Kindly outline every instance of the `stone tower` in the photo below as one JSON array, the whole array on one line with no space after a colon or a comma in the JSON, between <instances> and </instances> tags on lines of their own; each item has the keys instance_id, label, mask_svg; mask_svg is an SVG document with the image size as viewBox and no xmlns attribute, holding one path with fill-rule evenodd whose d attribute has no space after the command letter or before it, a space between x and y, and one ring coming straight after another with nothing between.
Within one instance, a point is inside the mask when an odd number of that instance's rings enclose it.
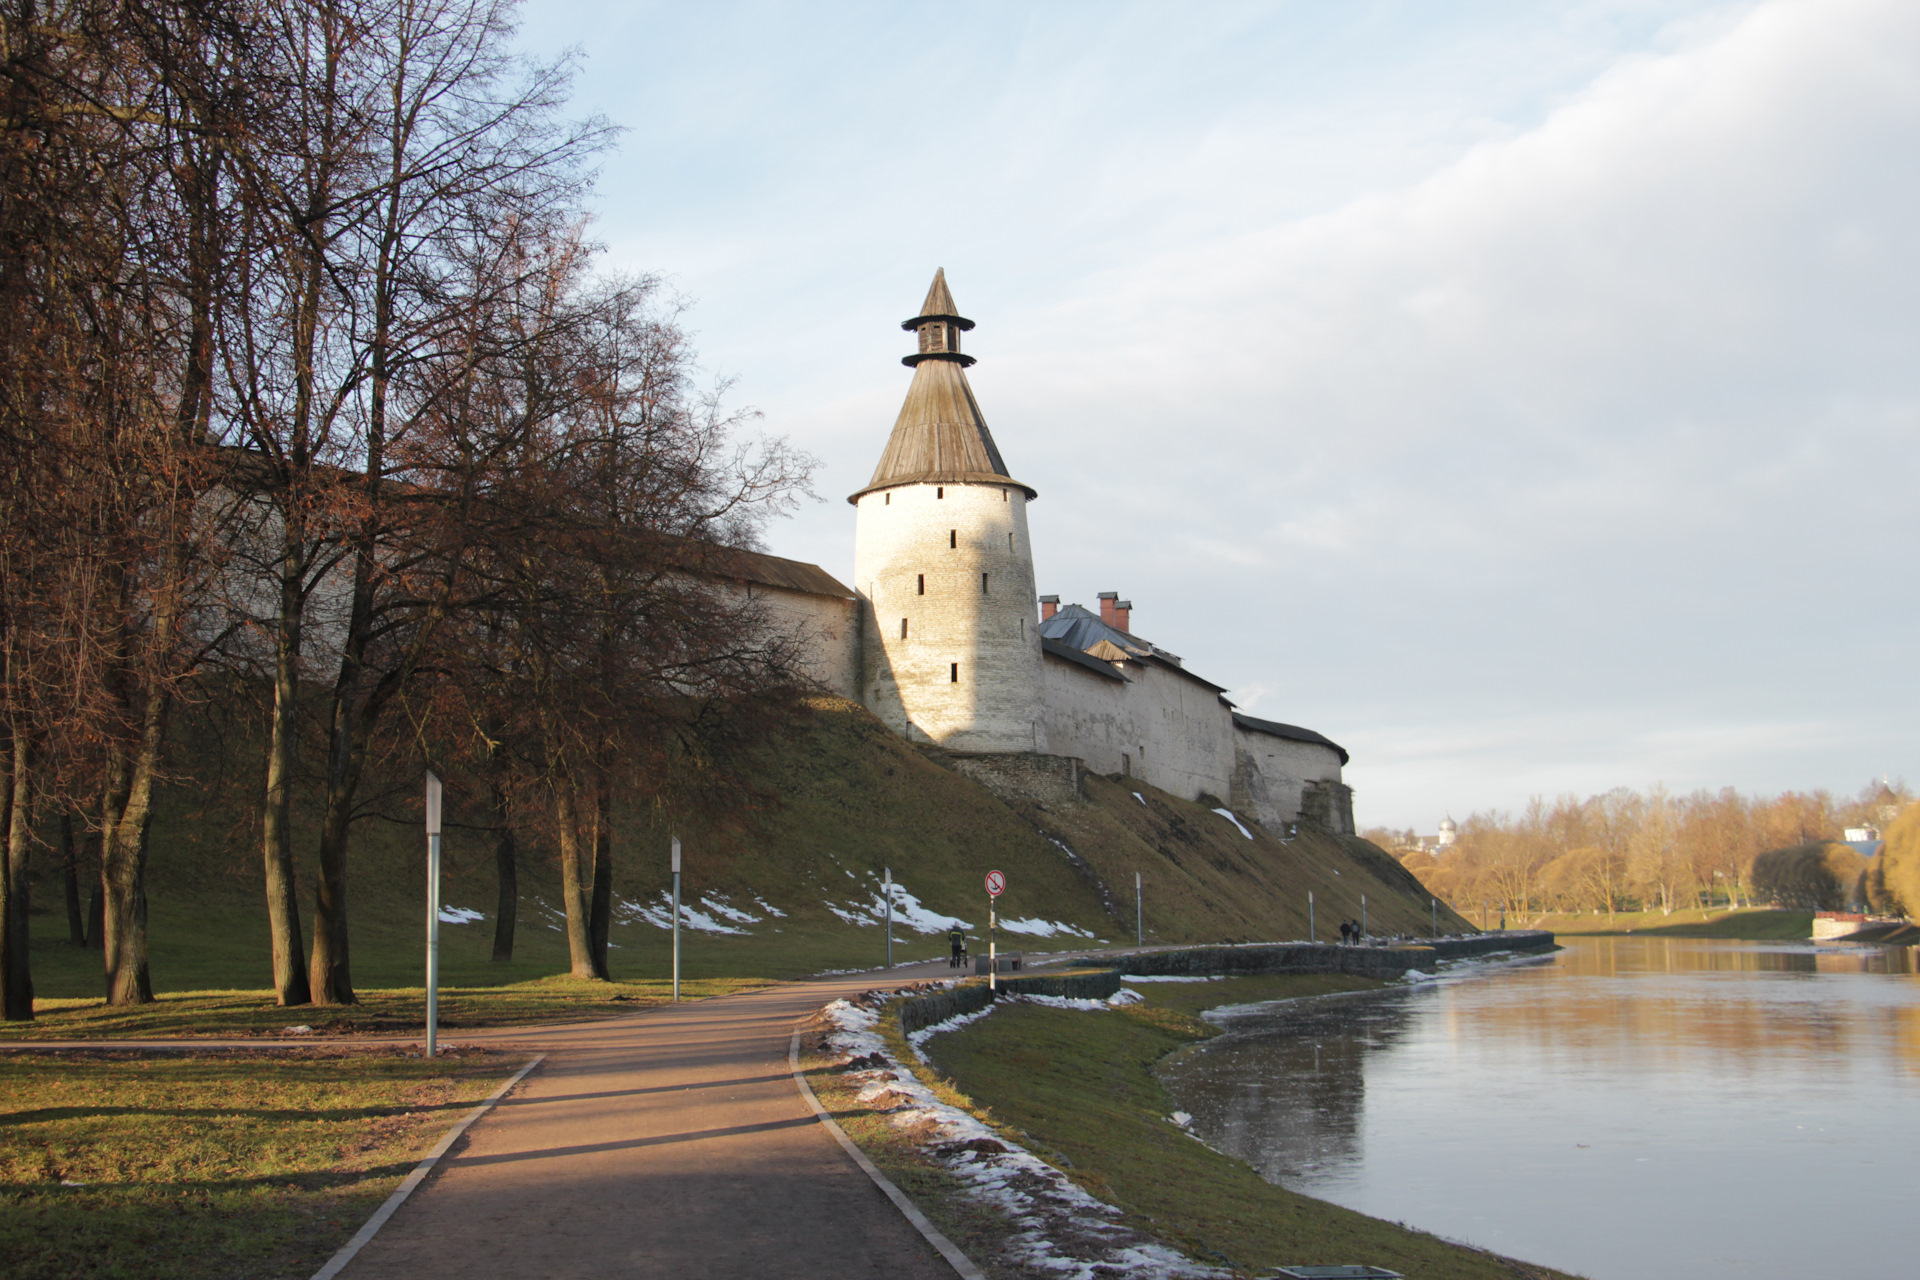
<instances>
[{"instance_id":1,"label":"stone tower","mask_svg":"<svg viewBox=\"0 0 1920 1280\"><path fill-rule=\"evenodd\" d=\"M870 709L903 736L967 752L1045 752L1048 748L1041 706L1041 650L1026 505L1037 493L1009 475L963 372L974 360L960 351L960 334L974 325L957 313L942 271L937 272L920 314L901 325L918 334L918 351L902 360L915 371L906 399L869 485L848 498L857 507L854 587L864 600L861 695Z\"/></svg>"}]
</instances>

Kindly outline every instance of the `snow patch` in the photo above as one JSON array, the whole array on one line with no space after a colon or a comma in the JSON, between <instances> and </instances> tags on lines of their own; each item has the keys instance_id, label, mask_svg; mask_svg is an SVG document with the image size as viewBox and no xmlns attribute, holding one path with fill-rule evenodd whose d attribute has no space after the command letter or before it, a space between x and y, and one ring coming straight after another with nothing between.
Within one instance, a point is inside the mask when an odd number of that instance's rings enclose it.
<instances>
[{"instance_id":1,"label":"snow patch","mask_svg":"<svg viewBox=\"0 0 1920 1280\"><path fill-rule=\"evenodd\" d=\"M1190 1114L1183 1111L1176 1110L1167 1118L1174 1124L1183 1129L1189 1129L1193 1118Z\"/></svg>"},{"instance_id":2,"label":"snow patch","mask_svg":"<svg viewBox=\"0 0 1920 1280\"><path fill-rule=\"evenodd\" d=\"M1148 805L1141 793L1137 792L1131 792L1135 799L1139 801L1144 806Z\"/></svg>"},{"instance_id":3,"label":"snow patch","mask_svg":"<svg viewBox=\"0 0 1920 1280\"><path fill-rule=\"evenodd\" d=\"M668 891L662 890L659 894L657 903L636 902L616 897L615 905L623 923L642 921L668 931L673 927L672 898ZM680 911L681 926L700 932L717 934L746 935L748 930L723 923L710 911L704 911L692 904L682 901ZM703 898L703 904L711 908L712 900Z\"/></svg>"},{"instance_id":4,"label":"snow patch","mask_svg":"<svg viewBox=\"0 0 1920 1280\"><path fill-rule=\"evenodd\" d=\"M1064 935L1092 939L1096 936L1089 931L1061 922L1049 921L1037 917L1021 919L999 919L998 927L1009 932L1030 936L1049 937Z\"/></svg>"},{"instance_id":5,"label":"snow patch","mask_svg":"<svg viewBox=\"0 0 1920 1280\"><path fill-rule=\"evenodd\" d=\"M896 926L922 934L944 933L955 927L971 930L976 927L966 920L934 911L926 906L899 881L892 883L893 919ZM887 899L877 886L869 899L853 899L844 905L823 900L825 908L845 922L863 927L883 924L886 918ZM1058 926L1058 931L1074 932L1067 926ZM1013 927L1003 920L1003 927Z\"/></svg>"},{"instance_id":6,"label":"snow patch","mask_svg":"<svg viewBox=\"0 0 1920 1280\"><path fill-rule=\"evenodd\" d=\"M877 1054L887 1067L866 1073L860 1097L865 1102L900 1101L882 1114L899 1130L927 1132L922 1148L952 1173L975 1199L1000 1210L1009 1222L999 1252L1006 1263L1073 1280L1109 1277L1115 1280L1224 1280L1230 1272L1201 1264L1123 1224L1120 1211L1077 1187L1059 1170L1006 1139L969 1114L940 1101L910 1070L893 1059L876 1031L878 1012L842 999L827 1005L823 1012L834 1028L828 1047L848 1060ZM966 1018L977 1020L991 1011L990 1007Z\"/></svg>"},{"instance_id":7,"label":"snow patch","mask_svg":"<svg viewBox=\"0 0 1920 1280\"><path fill-rule=\"evenodd\" d=\"M1123 974L1121 981L1131 983L1149 983L1156 982L1179 983L1197 983L1221 980L1213 976L1169 975L1137 975Z\"/></svg>"},{"instance_id":8,"label":"snow patch","mask_svg":"<svg viewBox=\"0 0 1920 1280\"><path fill-rule=\"evenodd\" d=\"M482 912L470 909L442 905L438 911L438 921L447 924L464 924L482 921L486 918Z\"/></svg>"},{"instance_id":9,"label":"snow patch","mask_svg":"<svg viewBox=\"0 0 1920 1280\"><path fill-rule=\"evenodd\" d=\"M1218 815L1225 817L1248 840L1254 839L1251 833L1229 809L1223 808L1216 808L1211 810Z\"/></svg>"}]
</instances>

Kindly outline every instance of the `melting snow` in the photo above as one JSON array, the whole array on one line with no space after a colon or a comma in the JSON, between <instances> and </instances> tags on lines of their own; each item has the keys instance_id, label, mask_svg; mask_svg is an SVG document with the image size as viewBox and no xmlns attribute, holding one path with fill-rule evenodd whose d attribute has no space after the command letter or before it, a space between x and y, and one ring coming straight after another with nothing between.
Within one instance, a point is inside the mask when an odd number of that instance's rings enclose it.
<instances>
[{"instance_id":1,"label":"melting snow","mask_svg":"<svg viewBox=\"0 0 1920 1280\"><path fill-rule=\"evenodd\" d=\"M662 929L671 929L673 924L671 893L663 890L659 893L657 905L638 903L624 899L615 898L616 907L623 913L623 924L638 919ZM702 901L710 910L704 911L682 900L680 912L682 926L696 931L719 934L744 935L749 931L723 923L710 913L714 905L710 896Z\"/></svg>"},{"instance_id":2,"label":"melting snow","mask_svg":"<svg viewBox=\"0 0 1920 1280\"><path fill-rule=\"evenodd\" d=\"M976 927L966 920L937 912L925 906L899 882L892 883L894 925L925 934L943 933L957 926L969 930ZM877 889L868 900L854 900L843 906L830 901L822 902L826 909L847 923L863 926L875 926L883 923L886 917L886 897ZM1014 930L1037 934L1037 929ZM1002 921L1003 927L1013 928L1008 922ZM1059 926L1060 931L1071 931L1065 926Z\"/></svg>"},{"instance_id":3,"label":"melting snow","mask_svg":"<svg viewBox=\"0 0 1920 1280\"><path fill-rule=\"evenodd\" d=\"M1142 795L1142 794L1136 791L1132 793L1135 799L1139 801L1144 807L1147 803Z\"/></svg>"},{"instance_id":4,"label":"melting snow","mask_svg":"<svg viewBox=\"0 0 1920 1280\"><path fill-rule=\"evenodd\" d=\"M897 1129L929 1131L923 1148L956 1176L978 1200L998 1208L1008 1219L1008 1231L1000 1246L1003 1258L1014 1265L1073 1280L1090 1280L1094 1277L1189 1280L1224 1280L1230 1273L1197 1262L1124 1224L1119 1210L1091 1196L1054 1167L1005 1139L969 1114L939 1101L911 1071L894 1061L875 1030L877 1012L837 999L822 1011L837 1029L830 1039L831 1048L849 1059L878 1053L888 1068L860 1074L868 1080L858 1096L868 1104L904 1099L884 1114ZM984 1017L993 1007L965 1018Z\"/></svg>"},{"instance_id":5,"label":"melting snow","mask_svg":"<svg viewBox=\"0 0 1920 1280\"><path fill-rule=\"evenodd\" d=\"M1216 977L1208 976L1173 975L1122 975L1122 982L1162 982L1185 983L1208 982L1218 980Z\"/></svg>"},{"instance_id":6,"label":"melting snow","mask_svg":"<svg viewBox=\"0 0 1920 1280\"><path fill-rule=\"evenodd\" d=\"M1214 808L1213 812L1224 817L1238 829L1243 836L1250 840L1254 839L1251 833L1229 809L1223 808Z\"/></svg>"},{"instance_id":7,"label":"melting snow","mask_svg":"<svg viewBox=\"0 0 1920 1280\"><path fill-rule=\"evenodd\" d=\"M482 921L486 918L483 913L471 909L441 905L438 911L438 918L441 923L452 924L462 924Z\"/></svg>"},{"instance_id":8,"label":"melting snow","mask_svg":"<svg viewBox=\"0 0 1920 1280\"><path fill-rule=\"evenodd\" d=\"M1065 935L1094 939L1093 933L1062 922L1049 921L1036 917L1023 919L1000 919L997 926L1009 932L1031 936L1046 937Z\"/></svg>"}]
</instances>

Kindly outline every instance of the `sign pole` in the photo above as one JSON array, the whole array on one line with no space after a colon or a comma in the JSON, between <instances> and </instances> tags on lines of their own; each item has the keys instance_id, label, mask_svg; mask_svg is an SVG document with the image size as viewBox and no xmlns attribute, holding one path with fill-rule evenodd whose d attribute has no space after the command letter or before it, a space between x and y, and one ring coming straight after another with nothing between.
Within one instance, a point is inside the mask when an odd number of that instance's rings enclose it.
<instances>
[{"instance_id":1,"label":"sign pole","mask_svg":"<svg viewBox=\"0 0 1920 1280\"><path fill-rule=\"evenodd\" d=\"M989 904L989 991L997 991L996 925L994 899L990 895Z\"/></svg>"},{"instance_id":2,"label":"sign pole","mask_svg":"<svg viewBox=\"0 0 1920 1280\"><path fill-rule=\"evenodd\" d=\"M673 915L672 950L672 1000L679 1003L680 992L681 844L676 834L671 841L672 907Z\"/></svg>"},{"instance_id":3,"label":"sign pole","mask_svg":"<svg viewBox=\"0 0 1920 1280\"><path fill-rule=\"evenodd\" d=\"M1136 872L1136 947L1144 946L1143 921L1143 894L1141 873Z\"/></svg>"},{"instance_id":4,"label":"sign pole","mask_svg":"<svg viewBox=\"0 0 1920 1280\"><path fill-rule=\"evenodd\" d=\"M1004 875L998 869L987 872L985 884L989 897L989 938L988 971L990 991L997 991L997 958L996 935L997 920L995 905L998 896L1004 891L1006 883Z\"/></svg>"},{"instance_id":5,"label":"sign pole","mask_svg":"<svg viewBox=\"0 0 1920 1280\"><path fill-rule=\"evenodd\" d=\"M430 770L426 775L425 809L428 844L428 861L425 1011L425 1057L434 1057L437 1047L437 996L439 957L439 929L441 870L442 782Z\"/></svg>"},{"instance_id":6,"label":"sign pole","mask_svg":"<svg viewBox=\"0 0 1920 1280\"><path fill-rule=\"evenodd\" d=\"M890 866L883 869L886 904L886 926L887 964L888 968L894 967L892 926L893 920L893 906L891 888Z\"/></svg>"}]
</instances>

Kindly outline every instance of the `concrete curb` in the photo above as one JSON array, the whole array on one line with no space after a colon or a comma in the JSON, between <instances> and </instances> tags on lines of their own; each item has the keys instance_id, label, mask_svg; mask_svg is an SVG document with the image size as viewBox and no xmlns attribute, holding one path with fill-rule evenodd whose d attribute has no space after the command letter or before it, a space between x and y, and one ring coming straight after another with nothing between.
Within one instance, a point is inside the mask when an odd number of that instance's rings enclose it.
<instances>
[{"instance_id":1,"label":"concrete curb","mask_svg":"<svg viewBox=\"0 0 1920 1280\"><path fill-rule=\"evenodd\" d=\"M799 1064L800 1031L796 1029L791 1035L789 1055L790 1071L804 1100L832 1137L926 1240L954 1269L963 1280L986 1280L984 1274L946 1237L942 1234L890 1179L885 1176L844 1132L819 1102ZM316 1276L313 1280L329 1280L328 1276Z\"/></svg>"},{"instance_id":2,"label":"concrete curb","mask_svg":"<svg viewBox=\"0 0 1920 1280\"><path fill-rule=\"evenodd\" d=\"M543 1053L535 1056L463 1117L415 1167L355 1235L314 1274L311 1280L333 1280L369 1242L433 1170L441 1158L472 1124L487 1112L529 1073L544 1061L547 1055Z\"/></svg>"}]
</instances>

